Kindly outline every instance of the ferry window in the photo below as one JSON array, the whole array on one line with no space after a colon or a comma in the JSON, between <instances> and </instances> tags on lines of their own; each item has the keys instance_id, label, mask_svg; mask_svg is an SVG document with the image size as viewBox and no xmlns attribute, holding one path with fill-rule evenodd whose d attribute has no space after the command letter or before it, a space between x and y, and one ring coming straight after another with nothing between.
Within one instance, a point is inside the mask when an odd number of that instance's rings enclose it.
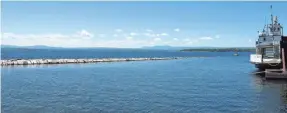
<instances>
[{"instance_id":1,"label":"ferry window","mask_svg":"<svg viewBox=\"0 0 287 113\"><path fill-rule=\"evenodd\" d=\"M264 57L269 58L273 58L274 57L274 53L273 48L264 48Z\"/></svg>"},{"instance_id":2,"label":"ferry window","mask_svg":"<svg viewBox=\"0 0 287 113\"><path fill-rule=\"evenodd\" d=\"M279 48L278 50L278 47L273 47L275 48L271 47L267 47L269 48L263 48L263 57L268 58L278 58L279 57L278 52Z\"/></svg>"},{"instance_id":3,"label":"ferry window","mask_svg":"<svg viewBox=\"0 0 287 113\"><path fill-rule=\"evenodd\" d=\"M267 39L263 38L263 42L264 41Z\"/></svg>"}]
</instances>

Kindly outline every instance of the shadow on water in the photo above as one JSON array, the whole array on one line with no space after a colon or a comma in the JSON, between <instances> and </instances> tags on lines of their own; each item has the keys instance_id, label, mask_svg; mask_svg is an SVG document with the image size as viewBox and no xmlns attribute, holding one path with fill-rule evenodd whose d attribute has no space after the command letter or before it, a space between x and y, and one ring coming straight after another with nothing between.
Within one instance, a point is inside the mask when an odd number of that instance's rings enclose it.
<instances>
[{"instance_id":1,"label":"shadow on water","mask_svg":"<svg viewBox=\"0 0 287 113\"><path fill-rule=\"evenodd\" d=\"M251 72L251 74L256 76L259 77L264 78L265 77L265 73L264 70L262 70L256 69L258 70L253 70L255 71Z\"/></svg>"},{"instance_id":2,"label":"shadow on water","mask_svg":"<svg viewBox=\"0 0 287 113\"><path fill-rule=\"evenodd\" d=\"M268 82L270 84L274 84L280 88L280 101L281 99L280 112L282 112L287 113L287 81L285 80L267 80L264 82Z\"/></svg>"},{"instance_id":3,"label":"shadow on water","mask_svg":"<svg viewBox=\"0 0 287 113\"><path fill-rule=\"evenodd\" d=\"M103 63L101 64L108 63L115 63L113 62L95 62L93 63L74 63L58 64L43 64L27 65L6 65L1 67L4 68L47 68L51 67L64 66L83 66L89 64L96 64L96 63L98 64Z\"/></svg>"},{"instance_id":4,"label":"shadow on water","mask_svg":"<svg viewBox=\"0 0 287 113\"><path fill-rule=\"evenodd\" d=\"M58 66L62 64L42 64L40 65L12 65L2 66L2 68L9 68L7 69L12 68L12 69L15 68L45 68L54 66Z\"/></svg>"},{"instance_id":5,"label":"shadow on water","mask_svg":"<svg viewBox=\"0 0 287 113\"><path fill-rule=\"evenodd\" d=\"M281 104L279 110L280 108L280 112L282 112L287 113L287 80L285 79L267 79L265 78L265 74L263 70L256 70L252 72L251 75L252 75L256 78L254 78L257 85L261 85L261 87L268 87L277 88L279 89Z\"/></svg>"}]
</instances>

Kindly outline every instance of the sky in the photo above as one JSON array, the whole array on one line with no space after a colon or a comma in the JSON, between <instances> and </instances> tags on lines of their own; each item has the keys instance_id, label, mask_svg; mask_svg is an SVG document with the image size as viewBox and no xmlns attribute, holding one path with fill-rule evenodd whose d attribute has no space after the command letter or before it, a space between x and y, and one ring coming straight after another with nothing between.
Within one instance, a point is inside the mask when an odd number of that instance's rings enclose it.
<instances>
[{"instance_id":1,"label":"sky","mask_svg":"<svg viewBox=\"0 0 287 113\"><path fill-rule=\"evenodd\" d=\"M273 15L277 16L280 23L287 26L287 2L229 2L225 1L217 2L178 2L174 1L164 2L108 2L82 2L78 1L70 2L57 2L53 1L47 2L39 2L32 1L28 2L2 2L1 12L2 12L1 20L2 24L1 39L1 44L23 46L42 45L58 47L106 47L129 48L139 48L145 46L160 46L164 45L186 47L254 47L258 36L257 31L261 31L265 23L270 23L270 5L273 5ZM284 32L287 33L286 27Z\"/></svg>"}]
</instances>

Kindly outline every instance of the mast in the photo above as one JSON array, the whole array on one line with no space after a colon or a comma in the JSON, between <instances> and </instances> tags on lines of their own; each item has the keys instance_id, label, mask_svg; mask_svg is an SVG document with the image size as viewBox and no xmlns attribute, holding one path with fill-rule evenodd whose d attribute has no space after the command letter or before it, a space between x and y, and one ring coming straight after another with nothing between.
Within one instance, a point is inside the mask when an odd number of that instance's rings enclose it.
<instances>
[{"instance_id":1,"label":"mast","mask_svg":"<svg viewBox=\"0 0 287 113\"><path fill-rule=\"evenodd\" d=\"M272 8L272 4L270 7L271 16L271 20L272 26L273 28L273 19Z\"/></svg>"}]
</instances>

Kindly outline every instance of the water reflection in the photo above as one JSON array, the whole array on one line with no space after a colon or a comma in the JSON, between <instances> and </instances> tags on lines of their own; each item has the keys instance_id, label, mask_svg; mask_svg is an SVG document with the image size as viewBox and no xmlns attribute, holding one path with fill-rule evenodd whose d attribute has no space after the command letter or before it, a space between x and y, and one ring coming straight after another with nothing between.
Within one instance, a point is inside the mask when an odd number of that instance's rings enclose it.
<instances>
[{"instance_id":1,"label":"water reflection","mask_svg":"<svg viewBox=\"0 0 287 113\"><path fill-rule=\"evenodd\" d=\"M284 103L287 104L287 84L281 84L281 96Z\"/></svg>"},{"instance_id":2,"label":"water reflection","mask_svg":"<svg viewBox=\"0 0 287 113\"><path fill-rule=\"evenodd\" d=\"M60 66L61 67L77 67L81 66L79 67L89 64L93 64L91 63L68 63L66 64L43 64L27 65L10 65L2 66L2 68L7 69L22 68L55 68Z\"/></svg>"},{"instance_id":3,"label":"water reflection","mask_svg":"<svg viewBox=\"0 0 287 113\"><path fill-rule=\"evenodd\" d=\"M54 66L61 65L59 64L44 64L38 65L34 64L36 65L10 65L2 66L2 68L42 68Z\"/></svg>"},{"instance_id":4,"label":"water reflection","mask_svg":"<svg viewBox=\"0 0 287 113\"><path fill-rule=\"evenodd\" d=\"M285 83L286 84L282 84L281 87L281 96L282 104L281 107L282 105L281 111L286 112L287 112L287 84Z\"/></svg>"},{"instance_id":5,"label":"water reflection","mask_svg":"<svg viewBox=\"0 0 287 113\"><path fill-rule=\"evenodd\" d=\"M262 103L274 104L273 106L277 106L277 107L276 111L281 112L287 113L287 80L277 80L279 79L273 80L265 79L265 73L260 73L263 71L259 70L256 70L252 72L252 75L254 75L253 80L255 87L261 96L267 100ZM281 102L276 102L276 97L278 97L278 100ZM274 103L280 103L277 105Z\"/></svg>"},{"instance_id":6,"label":"water reflection","mask_svg":"<svg viewBox=\"0 0 287 113\"><path fill-rule=\"evenodd\" d=\"M122 62L118 61L120 62L101 62L85 63L74 63L58 64L42 64L26 65L9 65L1 66L2 69L8 69L23 68L47 68L62 67L84 67L89 65L89 64L93 65L91 64L105 64L120 63L128 63L126 62ZM137 61L131 61L134 62L139 62ZM147 60L146 62L148 62Z\"/></svg>"}]
</instances>

